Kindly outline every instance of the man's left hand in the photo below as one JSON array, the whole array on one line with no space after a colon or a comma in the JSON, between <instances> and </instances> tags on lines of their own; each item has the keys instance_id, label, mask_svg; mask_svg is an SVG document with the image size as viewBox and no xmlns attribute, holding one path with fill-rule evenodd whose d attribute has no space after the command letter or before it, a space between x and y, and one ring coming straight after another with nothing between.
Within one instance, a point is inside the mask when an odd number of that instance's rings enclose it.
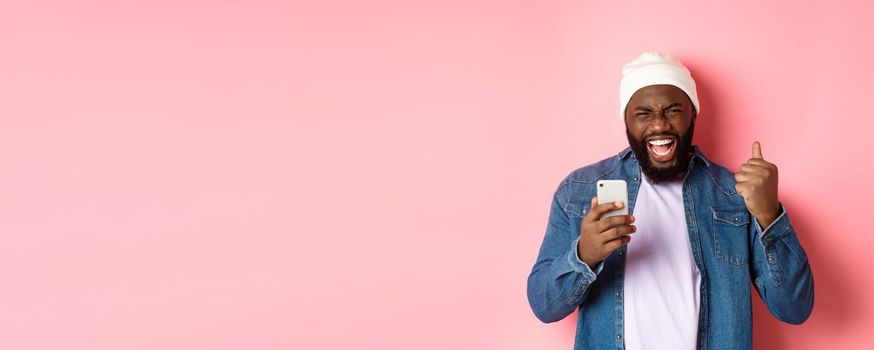
<instances>
[{"instance_id":1,"label":"man's left hand","mask_svg":"<svg viewBox=\"0 0 874 350\"><path fill-rule=\"evenodd\" d=\"M775 165L764 160L762 155L760 142L754 142L752 146L752 157L745 163L741 165L735 176L737 192L742 196L749 211L758 221L763 230L769 226L780 215L780 204L777 197L778 179L778 170Z\"/></svg>"}]
</instances>

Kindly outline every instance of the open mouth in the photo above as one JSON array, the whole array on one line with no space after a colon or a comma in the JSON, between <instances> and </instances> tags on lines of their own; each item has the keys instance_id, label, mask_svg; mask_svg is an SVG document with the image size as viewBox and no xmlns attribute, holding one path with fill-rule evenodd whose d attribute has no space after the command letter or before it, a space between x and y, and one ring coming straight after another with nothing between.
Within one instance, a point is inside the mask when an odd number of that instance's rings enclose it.
<instances>
[{"instance_id":1,"label":"open mouth","mask_svg":"<svg viewBox=\"0 0 874 350\"><path fill-rule=\"evenodd\" d=\"M647 141L647 148L650 154L651 159L660 162L667 162L674 158L676 147L676 138L660 136L659 137L655 137Z\"/></svg>"}]
</instances>

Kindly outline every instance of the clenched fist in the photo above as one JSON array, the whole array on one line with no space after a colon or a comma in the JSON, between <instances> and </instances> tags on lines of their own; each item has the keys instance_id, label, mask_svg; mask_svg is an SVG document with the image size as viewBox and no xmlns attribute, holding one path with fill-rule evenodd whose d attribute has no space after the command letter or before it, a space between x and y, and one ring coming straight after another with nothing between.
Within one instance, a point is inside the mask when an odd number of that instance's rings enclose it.
<instances>
[{"instance_id":1,"label":"clenched fist","mask_svg":"<svg viewBox=\"0 0 874 350\"><path fill-rule=\"evenodd\" d=\"M736 190L743 198L748 209L764 230L780 215L780 204L777 197L778 181L778 170L775 165L763 159L760 142L754 142L752 146L752 158L740 166L739 171L735 174Z\"/></svg>"},{"instance_id":2,"label":"clenched fist","mask_svg":"<svg viewBox=\"0 0 874 350\"><path fill-rule=\"evenodd\" d=\"M623 202L614 202L599 204L595 196L591 203L591 209L584 218L581 224L579 245L577 253L581 261L585 262L593 270L597 264L602 261L614 251L630 241L629 235L636 231L636 227L630 224L635 221L633 215L619 215L601 219L602 214L622 207Z\"/></svg>"}]
</instances>

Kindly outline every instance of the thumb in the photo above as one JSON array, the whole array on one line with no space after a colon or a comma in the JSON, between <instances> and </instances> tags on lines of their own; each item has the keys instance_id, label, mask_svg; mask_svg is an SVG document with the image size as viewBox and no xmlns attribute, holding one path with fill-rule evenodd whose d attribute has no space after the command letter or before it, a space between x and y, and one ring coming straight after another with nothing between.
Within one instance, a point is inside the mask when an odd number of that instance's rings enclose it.
<instances>
[{"instance_id":1,"label":"thumb","mask_svg":"<svg viewBox=\"0 0 874 350\"><path fill-rule=\"evenodd\" d=\"M752 158L754 158L763 159L760 142L756 141L752 143Z\"/></svg>"}]
</instances>

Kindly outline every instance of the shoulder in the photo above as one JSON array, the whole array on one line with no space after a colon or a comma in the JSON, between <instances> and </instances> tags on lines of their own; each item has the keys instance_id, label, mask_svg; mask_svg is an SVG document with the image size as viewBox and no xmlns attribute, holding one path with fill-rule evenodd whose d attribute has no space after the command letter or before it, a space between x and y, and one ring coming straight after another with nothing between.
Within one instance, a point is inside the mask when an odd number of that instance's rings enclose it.
<instances>
[{"instance_id":1,"label":"shoulder","mask_svg":"<svg viewBox=\"0 0 874 350\"><path fill-rule=\"evenodd\" d=\"M714 187L727 196L737 195L735 187L736 183L734 176L734 172L730 170L723 165L709 159L701 150L698 146L692 146L693 162L696 163L693 167L693 172L696 168L701 170L706 176Z\"/></svg>"},{"instance_id":2,"label":"shoulder","mask_svg":"<svg viewBox=\"0 0 874 350\"><path fill-rule=\"evenodd\" d=\"M708 166L701 167L707 174L714 186L718 188L722 192L727 195L733 195L737 194L735 187L736 183L733 172L724 166L716 162L710 161Z\"/></svg>"},{"instance_id":3,"label":"shoulder","mask_svg":"<svg viewBox=\"0 0 874 350\"><path fill-rule=\"evenodd\" d=\"M599 179L617 170L620 164L621 159L620 156L615 155L603 159L599 161L576 169L570 172L563 180L562 184L583 183L593 183Z\"/></svg>"},{"instance_id":4,"label":"shoulder","mask_svg":"<svg viewBox=\"0 0 874 350\"><path fill-rule=\"evenodd\" d=\"M587 187L592 185L600 179L612 174L620 168L621 162L625 153L628 149L618 154L607 157L594 163L577 168L570 172L561 182L556 190L556 195L560 197L579 192L581 188Z\"/></svg>"}]
</instances>

